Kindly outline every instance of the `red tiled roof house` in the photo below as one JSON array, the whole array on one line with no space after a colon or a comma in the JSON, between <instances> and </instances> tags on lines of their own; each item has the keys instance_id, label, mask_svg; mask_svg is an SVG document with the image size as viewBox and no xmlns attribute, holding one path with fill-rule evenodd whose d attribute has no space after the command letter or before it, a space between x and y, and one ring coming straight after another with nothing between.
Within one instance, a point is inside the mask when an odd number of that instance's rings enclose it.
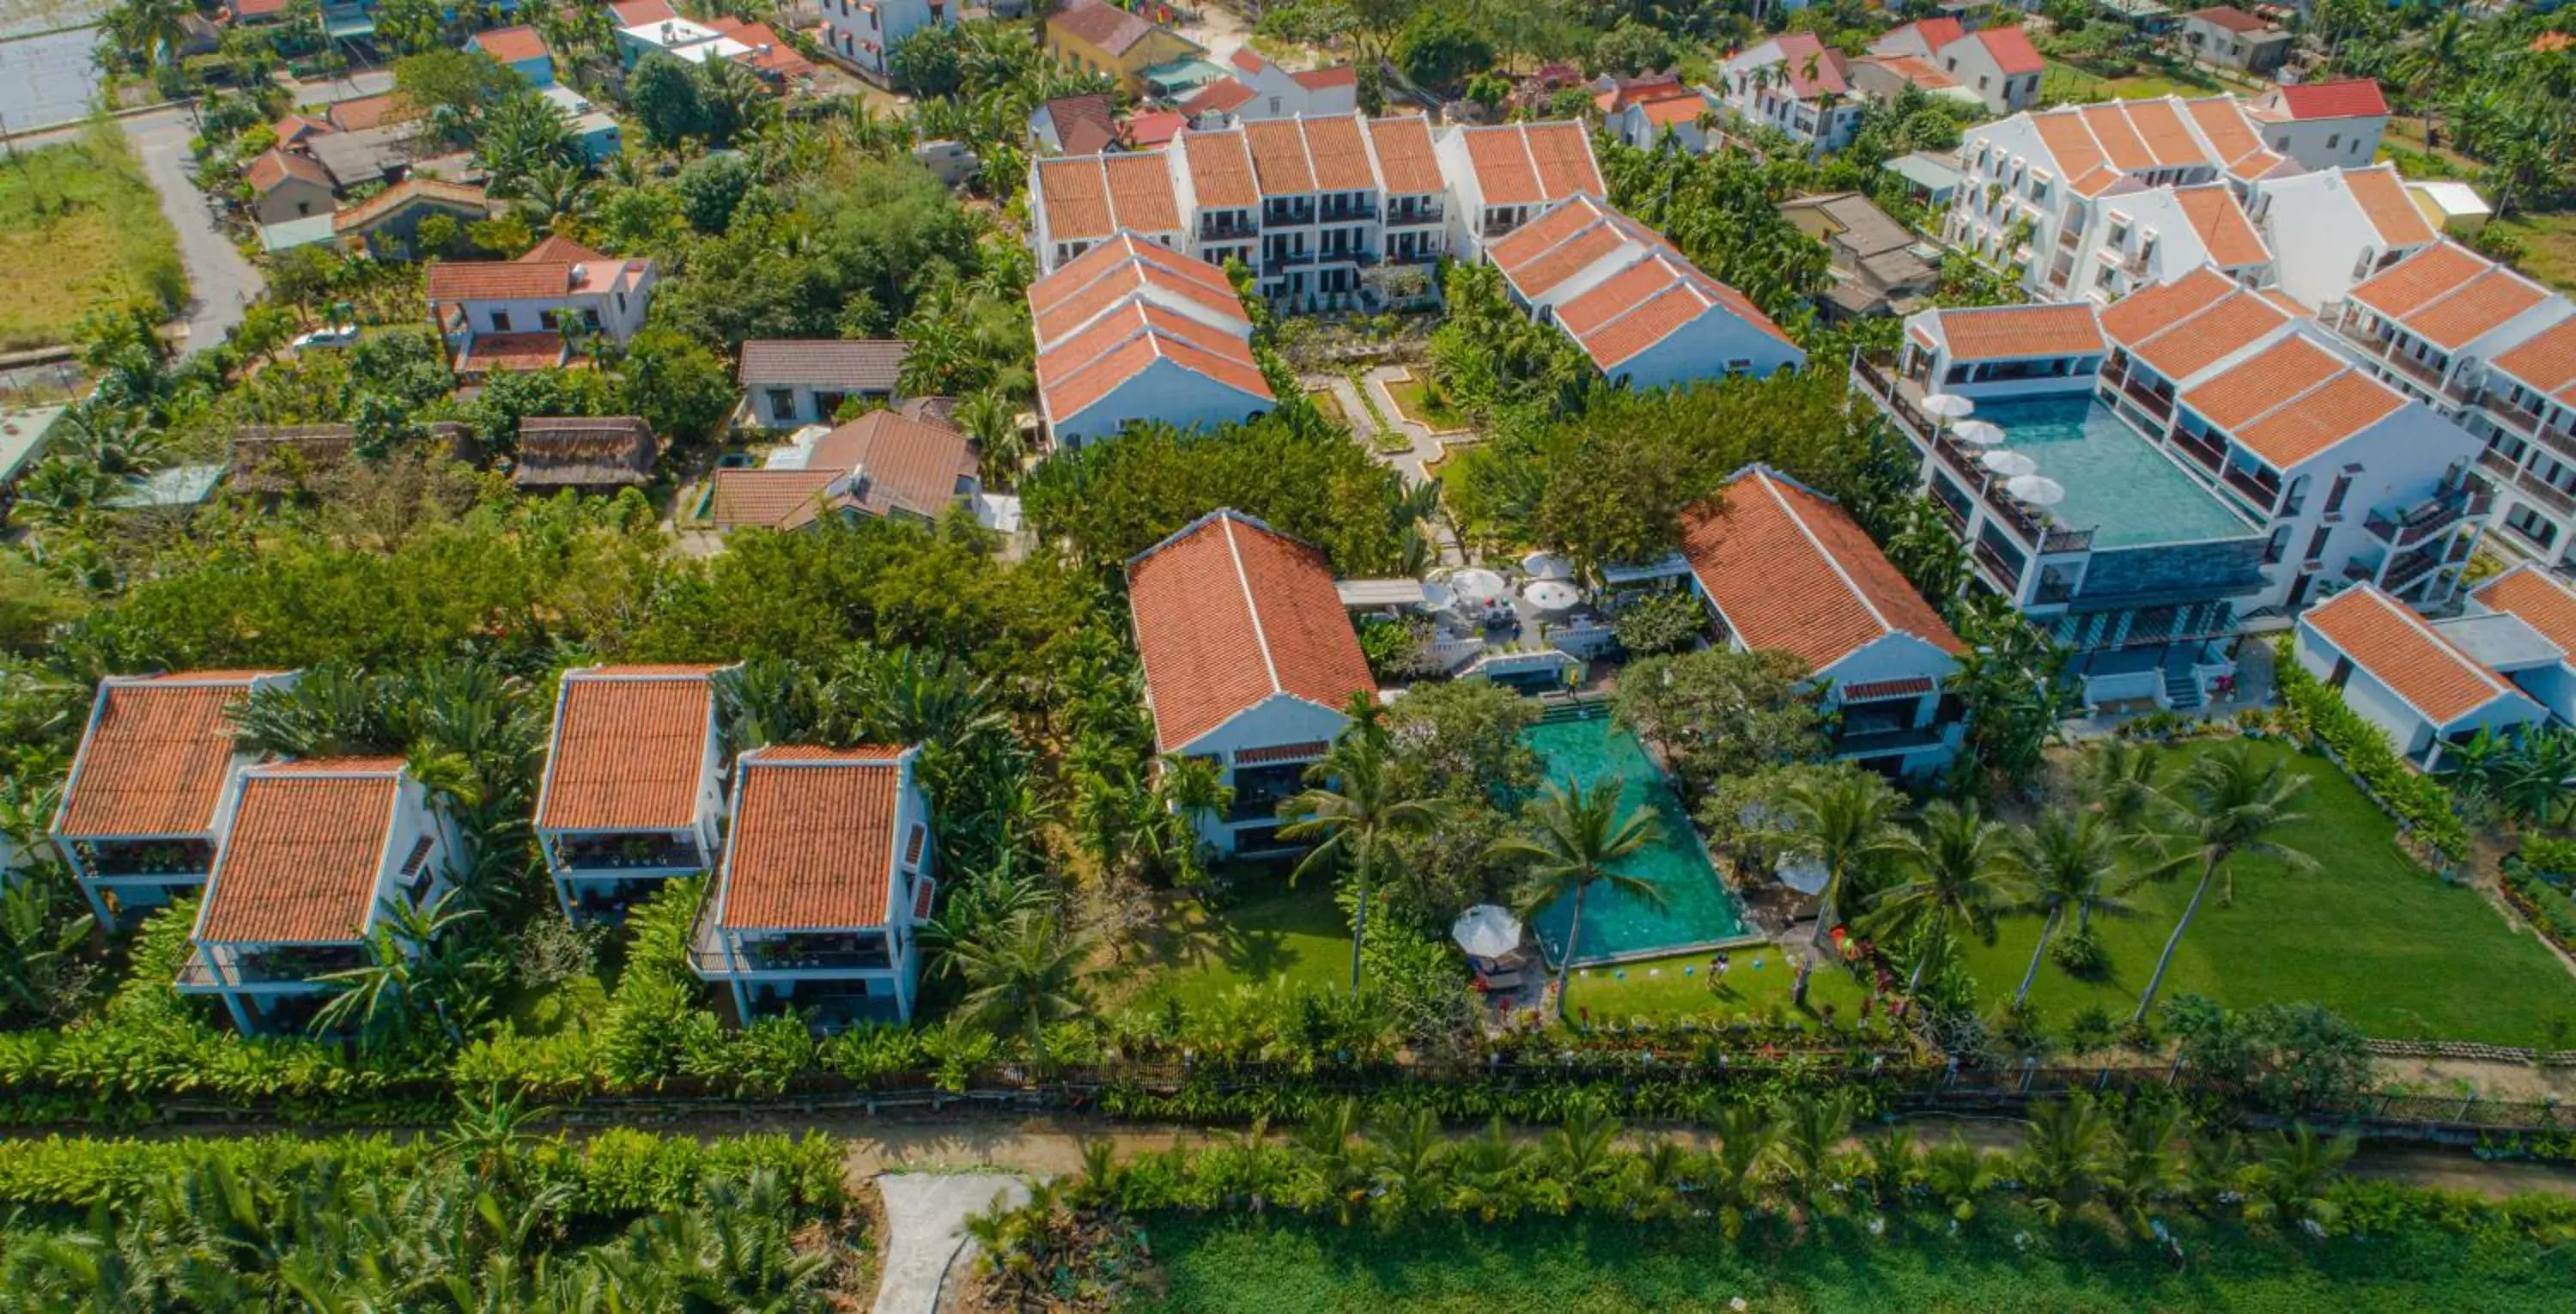
<instances>
[{"instance_id":1,"label":"red tiled roof house","mask_svg":"<svg viewBox=\"0 0 2576 1314\"><path fill-rule=\"evenodd\" d=\"M1251 351L1249 318L1222 271L1122 231L1032 284L1027 294L1033 318L1040 411L1052 443L1074 446L1114 435L1132 422L1161 422L1185 429L1248 420L1270 411L1275 398Z\"/></svg>"},{"instance_id":2,"label":"red tiled roof house","mask_svg":"<svg viewBox=\"0 0 2576 1314\"><path fill-rule=\"evenodd\" d=\"M1965 646L1838 502L1762 466L1753 466L1732 476L1717 498L1684 511L1682 549L1698 594L1714 615L1726 644L1739 651L1782 651L1804 662L1835 721L1832 753L1899 777L1937 771L1949 761L1964 737L1957 715L1943 716L1941 692Z\"/></svg>"},{"instance_id":3,"label":"red tiled roof house","mask_svg":"<svg viewBox=\"0 0 2576 1314\"><path fill-rule=\"evenodd\" d=\"M494 368L533 369L564 363L568 347L564 332L567 326L627 343L642 328L657 273L651 260L614 258L559 237L549 237L515 260L440 261L431 265L424 280L432 317L449 343L459 374L473 377Z\"/></svg>"},{"instance_id":4,"label":"red tiled roof house","mask_svg":"<svg viewBox=\"0 0 2576 1314\"><path fill-rule=\"evenodd\" d=\"M621 918L627 907L671 878L714 868L721 843L723 744L712 677L717 667L694 665L602 666L568 670L561 678L534 820L535 831L565 913L575 924Z\"/></svg>"},{"instance_id":5,"label":"red tiled roof house","mask_svg":"<svg viewBox=\"0 0 2576 1314\"><path fill-rule=\"evenodd\" d=\"M2498 731L2545 722L2550 712L2501 669L2548 665L2563 673L2564 652L2510 612L2432 622L2366 583L2344 592L2305 613L2297 623L2293 657L2305 671L2339 691L2348 707L2387 734L2395 750L2428 772L2441 766L2445 749L2490 728Z\"/></svg>"},{"instance_id":6,"label":"red tiled roof house","mask_svg":"<svg viewBox=\"0 0 2576 1314\"><path fill-rule=\"evenodd\" d=\"M1349 721L1342 711L1354 694L1375 698L1377 690L1322 552L1237 511L1219 510L1179 531L1127 563L1129 603L1160 752L1206 760L1235 791L1228 812L1201 820L1201 836L1221 853L1267 852L1289 847L1277 839L1279 804L1302 789L1305 767L1323 756Z\"/></svg>"},{"instance_id":7,"label":"red tiled roof house","mask_svg":"<svg viewBox=\"0 0 2576 1314\"><path fill-rule=\"evenodd\" d=\"M849 749L770 745L741 755L736 764L729 837L719 877L693 932L691 962L702 978L729 990L740 1020L788 1006L827 1027L853 1022L909 1022L920 972L915 927L930 916L935 902L935 849L929 805L914 776L919 749L869 746Z\"/></svg>"},{"instance_id":8,"label":"red tiled roof house","mask_svg":"<svg viewBox=\"0 0 2576 1314\"><path fill-rule=\"evenodd\" d=\"M338 986L325 976L368 965L378 930L394 923L397 905L427 909L448 890L450 869L465 853L453 821L433 807L427 790L396 756L300 760L242 768L222 826L223 835L191 935L192 952L175 983L181 992L219 997L243 1033L301 1029ZM396 951L416 954L424 947L396 937Z\"/></svg>"},{"instance_id":9,"label":"red tiled roof house","mask_svg":"<svg viewBox=\"0 0 2576 1314\"><path fill-rule=\"evenodd\" d=\"M258 687L291 682L292 673L253 671L201 671L152 676L112 676L102 681L48 834L55 848L70 867L101 926L114 929L128 912L165 905L174 895L203 886L230 816L237 769L253 759L236 745L230 714Z\"/></svg>"}]
</instances>

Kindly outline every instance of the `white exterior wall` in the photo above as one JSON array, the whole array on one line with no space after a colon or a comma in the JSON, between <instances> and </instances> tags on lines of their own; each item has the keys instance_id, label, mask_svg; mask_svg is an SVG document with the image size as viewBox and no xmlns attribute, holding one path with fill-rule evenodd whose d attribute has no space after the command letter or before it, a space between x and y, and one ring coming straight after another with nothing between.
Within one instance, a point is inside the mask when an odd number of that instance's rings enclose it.
<instances>
[{"instance_id":1,"label":"white exterior wall","mask_svg":"<svg viewBox=\"0 0 2576 1314\"><path fill-rule=\"evenodd\" d=\"M815 0L824 26L823 43L828 50L882 81L890 78L890 54L902 40L924 27L953 20L953 10L946 7L936 10L925 0Z\"/></svg>"},{"instance_id":2,"label":"white exterior wall","mask_svg":"<svg viewBox=\"0 0 2576 1314\"><path fill-rule=\"evenodd\" d=\"M1274 695L1240 713L1182 748L1182 756L1216 756L1225 783L1231 788L1235 780L1235 757L1244 752L1312 743L1328 746L1348 726L1348 719L1338 711L1284 693ZM1236 833L1278 824L1274 816L1246 817L1230 822L1214 817L1201 817L1198 828L1202 838L1224 855L1237 852Z\"/></svg>"},{"instance_id":3,"label":"white exterior wall","mask_svg":"<svg viewBox=\"0 0 2576 1314\"><path fill-rule=\"evenodd\" d=\"M2437 727L2356 660L2341 693L2346 705L2385 733L2404 756L2424 766L2435 741L2491 728L2499 732L2518 726L2545 722L2547 710L2518 690L2509 690L2505 695L2447 725ZM2346 655L2304 620L2297 628L2293 648L2300 667L2322 682L2331 682L2335 665Z\"/></svg>"},{"instance_id":4,"label":"white exterior wall","mask_svg":"<svg viewBox=\"0 0 2576 1314\"><path fill-rule=\"evenodd\" d=\"M2311 169L2364 166L2371 163L2387 122L2384 115L2347 118L2252 123L2268 148Z\"/></svg>"},{"instance_id":5,"label":"white exterior wall","mask_svg":"<svg viewBox=\"0 0 2576 1314\"><path fill-rule=\"evenodd\" d=\"M2355 201L2340 171L2322 171L2254 183L2248 206L2273 253L2273 271L2282 291L2306 306L2320 310L2343 299L2355 285L2397 257L2420 249L2420 245L2391 249L2383 246L2378 232Z\"/></svg>"},{"instance_id":6,"label":"white exterior wall","mask_svg":"<svg viewBox=\"0 0 2576 1314\"><path fill-rule=\"evenodd\" d=\"M621 343L630 340L642 328L654 278L648 270L629 290L600 293L567 293L560 297L538 298L475 299L454 303L474 334L507 332L520 333L545 331L544 315L589 312L598 318L598 331ZM495 315L507 315L506 324L496 322Z\"/></svg>"},{"instance_id":7,"label":"white exterior wall","mask_svg":"<svg viewBox=\"0 0 2576 1314\"><path fill-rule=\"evenodd\" d=\"M2238 601L2239 611L2285 605L2319 528L2327 530L2322 568L2302 604L2317 601L2319 584L2344 582L2344 568L2356 558L2381 551L2380 568L2406 553L2372 536L2366 524L2370 509L2385 503L2403 511L2435 497L2449 469L2474 461L2479 441L2421 404L2405 407L2363 432L2282 473L2284 490L2297 494L2301 479L2306 481L2298 514L2273 516L2267 510L2254 513L2269 533L2289 529L2285 558L2266 568L2267 587L2262 595ZM2326 525L2325 507L2336 479L2349 466L2359 466L2334 525ZM2235 497L2223 482L2217 484L2223 497ZM2196 464L2180 462L2191 473L2201 473ZM2437 567L2434 575L2457 574Z\"/></svg>"},{"instance_id":8,"label":"white exterior wall","mask_svg":"<svg viewBox=\"0 0 2576 1314\"><path fill-rule=\"evenodd\" d=\"M1803 365L1803 353L1750 325L1720 307L1713 307L1657 344L1622 363L1611 373L1613 381L1640 391L1666 387L1738 373L1767 377L1783 368L1793 370Z\"/></svg>"},{"instance_id":9,"label":"white exterior wall","mask_svg":"<svg viewBox=\"0 0 2576 1314\"><path fill-rule=\"evenodd\" d=\"M1929 60L1963 87L1981 96L1989 113L2007 114L2029 107L2039 99L2041 73L2006 75L1982 41L1972 34L1951 43Z\"/></svg>"},{"instance_id":10,"label":"white exterior wall","mask_svg":"<svg viewBox=\"0 0 2576 1314\"><path fill-rule=\"evenodd\" d=\"M791 429L810 424L832 424L832 415L817 408L817 392L832 392L844 398L864 398L881 401L892 401L895 394L890 391L852 389L839 385L819 385L808 383L763 383L746 387L746 403L758 426L769 429ZM778 389L787 392L789 405L783 410L776 406L770 394Z\"/></svg>"},{"instance_id":11,"label":"white exterior wall","mask_svg":"<svg viewBox=\"0 0 2576 1314\"><path fill-rule=\"evenodd\" d=\"M734 931L715 926L711 932L720 961L698 966L700 976L732 991L739 1016L748 1019L765 1003L794 1000L802 986L818 992L845 996L860 986L871 1000L887 999L900 1022L910 1023L917 992L920 958L912 914L920 885L937 880L935 842L926 836L917 872L906 870L900 859L913 827L931 828L930 808L913 775L913 759L898 768L905 775L892 834L895 848L889 855L890 921L876 926L813 927L771 931ZM764 966L755 955L762 942L791 934L881 931L886 937L889 954L887 967ZM771 769L884 769L888 768L788 768ZM720 889L709 898L722 898Z\"/></svg>"},{"instance_id":12,"label":"white exterior wall","mask_svg":"<svg viewBox=\"0 0 2576 1314\"><path fill-rule=\"evenodd\" d=\"M1842 687L1916 678L1930 679L1933 689L1915 698L1914 728L1929 727L1937 714L1942 688L1957 666L1954 657L1920 638L1906 633L1891 633L1851 653L1817 676L1834 684L1826 706L1829 710L1839 705ZM1845 758L1901 757L1903 774L1910 776L1936 770L1947 764L1964 739L1964 724L1955 722L1944 728L1940 742L1896 754L1854 751L1837 754Z\"/></svg>"},{"instance_id":13,"label":"white exterior wall","mask_svg":"<svg viewBox=\"0 0 2576 1314\"><path fill-rule=\"evenodd\" d=\"M1051 427L1056 443L1074 445L1115 435L1129 421L1149 420L1167 422L1184 429L1238 422L1270 411L1273 402L1246 393L1188 369L1165 357L1158 360L1075 416L1052 418Z\"/></svg>"}]
</instances>

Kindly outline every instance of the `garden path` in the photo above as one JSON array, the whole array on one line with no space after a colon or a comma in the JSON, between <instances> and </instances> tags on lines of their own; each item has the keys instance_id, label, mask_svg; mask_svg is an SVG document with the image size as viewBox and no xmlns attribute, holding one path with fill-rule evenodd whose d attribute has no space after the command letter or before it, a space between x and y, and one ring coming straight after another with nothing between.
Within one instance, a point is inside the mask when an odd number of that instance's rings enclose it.
<instances>
[{"instance_id":1,"label":"garden path","mask_svg":"<svg viewBox=\"0 0 2576 1314\"><path fill-rule=\"evenodd\" d=\"M1027 1203L1028 1183L1019 1177L989 1173L904 1173L887 1173L876 1179L888 1223L875 1314L936 1314L943 1284L972 1248L964 1224L970 1216L986 1212L1003 1196L1014 1206Z\"/></svg>"}]
</instances>

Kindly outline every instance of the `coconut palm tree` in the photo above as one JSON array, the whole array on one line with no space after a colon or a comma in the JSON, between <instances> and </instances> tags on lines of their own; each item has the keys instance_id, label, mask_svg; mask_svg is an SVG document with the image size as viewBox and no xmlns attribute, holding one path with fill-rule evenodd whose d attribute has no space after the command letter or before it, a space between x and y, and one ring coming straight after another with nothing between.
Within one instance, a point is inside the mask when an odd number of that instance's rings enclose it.
<instances>
[{"instance_id":1,"label":"coconut palm tree","mask_svg":"<svg viewBox=\"0 0 2576 1314\"><path fill-rule=\"evenodd\" d=\"M2048 946L2070 909L2076 914L2079 930L2086 929L2093 914L2128 916L2136 910L2117 896L2113 883L2124 870L2119 853L2119 835L2101 812L2070 813L2055 811L2013 834L2004 857L2017 881L2016 896L1997 910L2008 915L2037 915L2043 920L2028 969L2015 994L2013 1009L2024 1008Z\"/></svg>"},{"instance_id":2,"label":"coconut palm tree","mask_svg":"<svg viewBox=\"0 0 2576 1314\"><path fill-rule=\"evenodd\" d=\"M999 920L979 926L949 947L948 953L967 987L958 1012L970 1021L1003 1032L1017 1030L1033 1058L1043 1062L1047 1055L1045 1028L1084 1014L1089 1003L1079 975L1091 948L1084 934L1066 931L1057 912L1050 908L1022 908Z\"/></svg>"},{"instance_id":3,"label":"coconut palm tree","mask_svg":"<svg viewBox=\"0 0 2576 1314\"><path fill-rule=\"evenodd\" d=\"M2164 793L2160 780L2161 755L2155 746L2114 736L2096 741L2085 748L2076 772L2078 788L2123 842L2154 843L2173 809L2173 800Z\"/></svg>"},{"instance_id":4,"label":"coconut palm tree","mask_svg":"<svg viewBox=\"0 0 2576 1314\"><path fill-rule=\"evenodd\" d=\"M2117 1124L2102 1186L2109 1204L2142 1240L2153 1230L2149 1209L2176 1188L2182 1176L2176 1153L2182 1126L2181 1109L2170 1102L2134 1101L2125 1109Z\"/></svg>"},{"instance_id":5,"label":"coconut palm tree","mask_svg":"<svg viewBox=\"0 0 2576 1314\"><path fill-rule=\"evenodd\" d=\"M1962 806L1943 799L1924 809L1919 833L1900 834L1891 849L1913 875L1877 895L1871 920L1886 933L1928 926L1930 934L1913 970L1911 983L1918 986L1928 967L1946 957L1952 937L1964 929L1991 940L1995 913L2004 896L2006 877L2006 831L2001 824L1983 818L1974 802Z\"/></svg>"},{"instance_id":6,"label":"coconut palm tree","mask_svg":"<svg viewBox=\"0 0 2576 1314\"><path fill-rule=\"evenodd\" d=\"M2253 1168L2245 1205L2247 1217L2288 1225L2309 1222L2321 1225L2333 1223L2341 1209L2328 1190L2358 1146L2350 1132L2330 1138L2320 1137L2313 1128L2302 1121L2276 1135Z\"/></svg>"},{"instance_id":7,"label":"coconut palm tree","mask_svg":"<svg viewBox=\"0 0 2576 1314\"><path fill-rule=\"evenodd\" d=\"M1779 1119L1779 1136L1774 1152L1778 1168L1801 1202L1812 1208L1840 1173L1840 1145L1850 1132L1855 1108L1848 1093L1835 1089L1787 1101Z\"/></svg>"},{"instance_id":8,"label":"coconut palm tree","mask_svg":"<svg viewBox=\"0 0 2576 1314\"><path fill-rule=\"evenodd\" d=\"M982 480L989 488L1008 488L1015 483L1027 459L1027 448L1017 421L1018 407L999 390L986 388L969 394L962 400L953 417L962 431L976 441Z\"/></svg>"},{"instance_id":9,"label":"coconut palm tree","mask_svg":"<svg viewBox=\"0 0 2576 1314\"><path fill-rule=\"evenodd\" d=\"M1836 922L1836 910L1847 899L1854 876L1889 853L1897 835L1894 820L1903 800L1876 775L1854 770L1798 779L1773 805L1782 822L1778 835L1769 837L1780 853L1816 862L1825 871L1813 944L1822 948Z\"/></svg>"},{"instance_id":10,"label":"coconut palm tree","mask_svg":"<svg viewBox=\"0 0 2576 1314\"><path fill-rule=\"evenodd\" d=\"M365 945L369 960L364 966L316 975L313 980L335 990L311 1020L310 1030L319 1036L352 1027L368 1035L384 1035L406 1027L424 999L455 1040L460 1028L440 990L454 964L433 959L428 951L446 931L482 913L460 905L455 890L422 907L397 899L382 902L383 916Z\"/></svg>"},{"instance_id":11,"label":"coconut palm tree","mask_svg":"<svg viewBox=\"0 0 2576 1314\"><path fill-rule=\"evenodd\" d=\"M2471 26L2465 7L2449 8L2424 29L2416 41L2390 71L2416 102L2428 146L2438 146L2433 120L2446 87L2454 78L2471 71L2463 58Z\"/></svg>"},{"instance_id":12,"label":"coconut palm tree","mask_svg":"<svg viewBox=\"0 0 2576 1314\"><path fill-rule=\"evenodd\" d=\"M2224 872L2229 875L2229 897L2232 901L2233 860L2243 854L2273 859L2297 872L2312 872L2319 866L2314 858L2275 839L2276 832L2305 818L2294 806L2309 786L2308 778L2287 772L2285 759L2258 764L2249 745L2239 742L2197 758L2178 784L2189 823L2185 832L2189 841L2184 860L2197 856L2203 870L2194 892L2163 949L2131 1020L2143 1023L2151 1009L2175 953L2214 881Z\"/></svg>"},{"instance_id":13,"label":"coconut palm tree","mask_svg":"<svg viewBox=\"0 0 2576 1314\"><path fill-rule=\"evenodd\" d=\"M1401 798L1390 780L1389 750L1382 709L1366 693L1355 693L1345 711L1352 721L1327 755L1306 771L1309 787L1284 802L1279 815L1293 819L1279 829L1279 837L1293 842L1318 841L1291 873L1292 884L1310 874L1345 867L1356 885L1357 902L1353 921L1351 982L1354 995L1359 988L1370 895L1396 859L1389 846L1396 836L1430 828L1447 810L1440 800Z\"/></svg>"},{"instance_id":14,"label":"coconut palm tree","mask_svg":"<svg viewBox=\"0 0 2576 1314\"><path fill-rule=\"evenodd\" d=\"M2092 1095L2079 1093L2064 1101L2034 1105L2027 1123L2027 1138L2015 1169L2032 1204L2054 1225L2063 1223L2083 1206L2099 1186L2112 1135L2109 1123Z\"/></svg>"},{"instance_id":15,"label":"coconut palm tree","mask_svg":"<svg viewBox=\"0 0 2576 1314\"><path fill-rule=\"evenodd\" d=\"M1614 778L1598 781L1591 786L1553 781L1523 812L1532 834L1505 838L1490 848L1490 857L1526 865L1518 900L1525 916L1570 895L1572 915L1556 968L1557 1015L1562 1019L1568 1014L1566 994L1572 960L1579 951L1583 912L1588 891L1597 884L1651 904L1661 902L1664 893L1653 878L1616 870L1616 864L1664 838L1661 823L1649 810L1621 810L1623 781Z\"/></svg>"}]
</instances>

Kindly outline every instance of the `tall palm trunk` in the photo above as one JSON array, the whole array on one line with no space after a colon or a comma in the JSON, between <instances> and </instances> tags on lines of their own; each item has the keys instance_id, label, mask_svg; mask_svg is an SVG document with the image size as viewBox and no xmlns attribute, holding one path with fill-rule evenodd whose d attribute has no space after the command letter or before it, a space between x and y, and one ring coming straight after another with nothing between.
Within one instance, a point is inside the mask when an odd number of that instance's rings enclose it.
<instances>
[{"instance_id":1,"label":"tall palm trunk","mask_svg":"<svg viewBox=\"0 0 2576 1314\"><path fill-rule=\"evenodd\" d=\"M1936 916L1933 935L1918 958L1909 977L1907 991L1908 995L1916 993L1928 966L1946 953L1947 927L1947 915Z\"/></svg>"},{"instance_id":2,"label":"tall palm trunk","mask_svg":"<svg viewBox=\"0 0 2576 1314\"><path fill-rule=\"evenodd\" d=\"M1360 990L1362 969L1362 948L1364 939L1370 891L1369 876L1363 868L1355 911L1353 944L1351 964L1351 992L1355 997Z\"/></svg>"},{"instance_id":3,"label":"tall palm trunk","mask_svg":"<svg viewBox=\"0 0 2576 1314\"><path fill-rule=\"evenodd\" d=\"M1571 963L1578 947L1585 898L1589 882L1585 881L1575 885L1572 917L1567 940L1557 968L1556 979L1557 1006L1560 1022L1565 1021L1568 1015L1567 994Z\"/></svg>"},{"instance_id":4,"label":"tall palm trunk","mask_svg":"<svg viewBox=\"0 0 2576 1314\"><path fill-rule=\"evenodd\" d=\"M2026 1004L2027 998L2034 985L2037 973L2047 946L2062 917L2062 909L2054 909L2045 919L2030 964L2016 994L2013 1006L2015 1011L2020 1011Z\"/></svg>"},{"instance_id":5,"label":"tall palm trunk","mask_svg":"<svg viewBox=\"0 0 2576 1314\"><path fill-rule=\"evenodd\" d=\"M2174 930L2168 939L2132 1019L2133 1024L2142 1023L2146 1018L2180 942L2208 891L2221 864L2221 855L2213 853L2205 863L2204 873Z\"/></svg>"}]
</instances>

